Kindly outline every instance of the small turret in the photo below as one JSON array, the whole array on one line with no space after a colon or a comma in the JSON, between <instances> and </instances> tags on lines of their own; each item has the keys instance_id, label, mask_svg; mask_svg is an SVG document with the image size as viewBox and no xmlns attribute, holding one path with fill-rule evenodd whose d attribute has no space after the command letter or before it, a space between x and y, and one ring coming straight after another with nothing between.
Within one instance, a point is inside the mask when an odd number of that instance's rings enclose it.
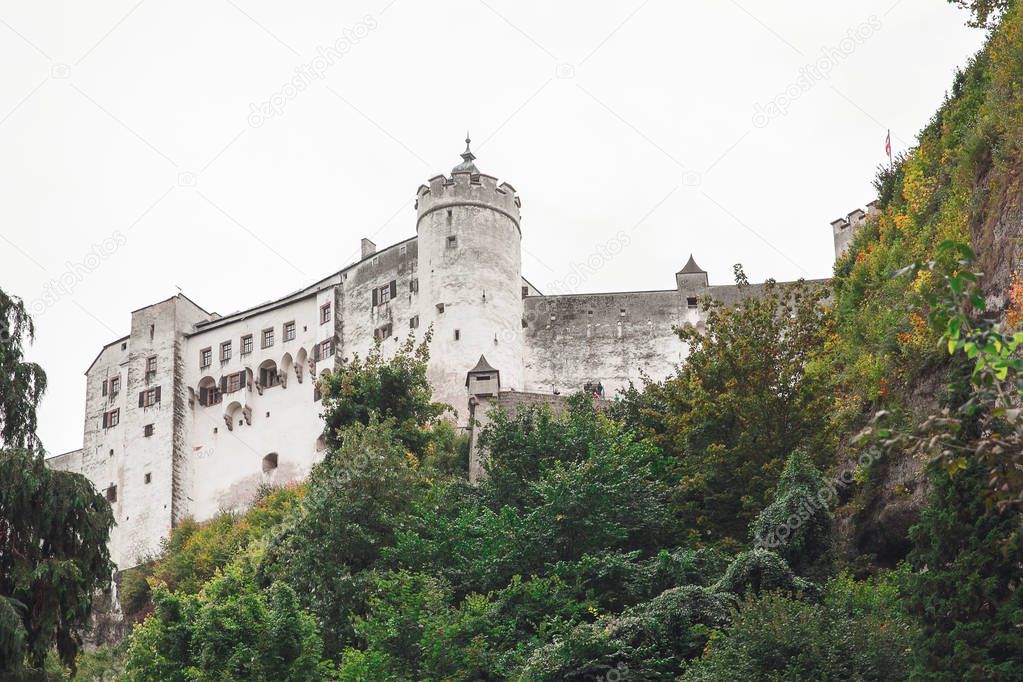
<instances>
[{"instance_id":1,"label":"small turret","mask_svg":"<svg viewBox=\"0 0 1023 682\"><path fill-rule=\"evenodd\" d=\"M479 436L483 428L490 422L489 413L498 403L500 391L500 372L489 364L482 354L476 365L467 372L465 383L469 397L469 414L468 425L470 444L469 469L469 481L476 484L484 473L483 462L484 455L479 444Z\"/></svg>"},{"instance_id":2,"label":"small turret","mask_svg":"<svg viewBox=\"0 0 1023 682\"><path fill-rule=\"evenodd\" d=\"M687 262L681 270L676 273L676 278L677 286L680 291L695 291L707 288L709 284L708 276L707 272L698 266L691 254Z\"/></svg>"},{"instance_id":3,"label":"small turret","mask_svg":"<svg viewBox=\"0 0 1023 682\"><path fill-rule=\"evenodd\" d=\"M482 354L476 365L467 374L465 384L470 396L483 397L497 397L500 390L500 372L491 366Z\"/></svg>"}]
</instances>

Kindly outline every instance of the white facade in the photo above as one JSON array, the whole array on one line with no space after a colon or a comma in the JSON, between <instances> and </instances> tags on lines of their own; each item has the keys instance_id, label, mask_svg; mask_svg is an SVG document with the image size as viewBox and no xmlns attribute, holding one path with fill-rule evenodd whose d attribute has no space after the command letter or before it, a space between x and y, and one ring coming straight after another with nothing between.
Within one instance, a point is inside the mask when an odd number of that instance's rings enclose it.
<instances>
[{"instance_id":1,"label":"white facade","mask_svg":"<svg viewBox=\"0 0 1023 682\"><path fill-rule=\"evenodd\" d=\"M645 375L662 379L685 357L686 349L672 330L675 325L701 324L695 297L710 294L726 300L736 295L734 287L709 286L706 274L690 259L671 290L545 297L521 277L520 202L513 187L477 171L468 148L450 177L437 176L417 190L417 236L379 251L364 239L362 260L302 290L278 300L225 316L209 313L182 294L132 312L130 334L104 347L86 373L86 415L82 449L47 460L52 467L83 472L111 501L117 523L111 538L111 558L123 570L154 554L175 523L187 517L205 521L219 510L246 508L262 483L278 484L302 479L323 455L321 408L315 380L343 357L366 353L379 338L384 352L393 351L411 331L420 340L431 325L434 331L428 372L436 399L454 407L459 425L465 426L470 412L466 376L483 355L500 374L500 393L565 394L599 386L607 397Z\"/></svg>"}]
</instances>

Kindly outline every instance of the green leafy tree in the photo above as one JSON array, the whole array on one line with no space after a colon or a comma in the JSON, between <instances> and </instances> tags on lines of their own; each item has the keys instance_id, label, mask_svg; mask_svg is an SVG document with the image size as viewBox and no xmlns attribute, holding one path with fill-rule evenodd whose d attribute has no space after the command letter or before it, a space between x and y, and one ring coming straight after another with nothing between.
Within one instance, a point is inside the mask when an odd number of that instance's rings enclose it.
<instances>
[{"instance_id":1,"label":"green leafy tree","mask_svg":"<svg viewBox=\"0 0 1023 682\"><path fill-rule=\"evenodd\" d=\"M428 478L389 424L379 424L373 416L370 425L355 424L340 432L341 446L327 452L325 459L314 467L307 484L301 512L272 542L261 567L262 579L266 585L280 578L296 590L303 605L316 615L322 625L327 651L332 656L338 654L353 635L351 617L363 612L374 581L371 571L379 559L381 550L393 544L396 530L403 526L413 504L429 486Z\"/></svg>"},{"instance_id":2,"label":"green leafy tree","mask_svg":"<svg viewBox=\"0 0 1023 682\"><path fill-rule=\"evenodd\" d=\"M915 640L915 626L902 609L898 580L888 578L859 582L844 575L831 582L820 602L800 601L777 592L769 592L757 597L750 595L741 604L731 624L711 634L705 655L692 662L680 679L689 682L717 682L721 680L740 680L751 682L772 682L778 680L825 680L857 682L863 680L904 680L909 678Z\"/></svg>"},{"instance_id":3,"label":"green leafy tree","mask_svg":"<svg viewBox=\"0 0 1023 682\"><path fill-rule=\"evenodd\" d=\"M675 508L682 524L700 541L728 538L741 541L755 515L767 505L789 453L801 447L823 462L832 456L836 442L831 422L832 382L825 361L825 342L831 332L831 315L822 303L828 293L824 287L803 282L782 286L769 282L755 293L738 270L741 298L735 305L707 302L706 329L679 328L678 335L690 348L689 356L675 377L629 393L613 413L674 460Z\"/></svg>"},{"instance_id":4,"label":"green leafy tree","mask_svg":"<svg viewBox=\"0 0 1023 682\"><path fill-rule=\"evenodd\" d=\"M322 660L322 644L314 618L302 610L293 589L280 581L261 591L244 561L231 563L223 574L219 574L197 595L174 594L161 586L154 593L155 610L133 634L126 657L129 672L127 679L136 682L173 682L242 679L266 682L294 682L331 678L331 666Z\"/></svg>"},{"instance_id":5,"label":"green leafy tree","mask_svg":"<svg viewBox=\"0 0 1023 682\"><path fill-rule=\"evenodd\" d=\"M338 369L318 381L323 399L326 444L332 449L341 446L340 435L346 428L355 424L368 424L373 417L380 421L392 420L395 436L410 450L423 455L431 437L430 428L449 407L432 401L432 390L427 378L428 346L433 334L431 329L417 347L412 333L392 357L384 358L378 343L364 358L356 355L351 359L342 361Z\"/></svg>"},{"instance_id":6,"label":"green leafy tree","mask_svg":"<svg viewBox=\"0 0 1023 682\"><path fill-rule=\"evenodd\" d=\"M113 520L109 505L84 476L48 469L40 452L31 450L40 444L36 434L36 408L47 383L40 366L23 361L23 338L32 339L33 326L21 300L0 292L0 674L22 670L26 663L30 668L42 671L47 654L55 647L63 664L72 667L81 643L80 632L90 615L93 592L107 586L113 569L106 546Z\"/></svg>"},{"instance_id":7,"label":"green leafy tree","mask_svg":"<svg viewBox=\"0 0 1023 682\"><path fill-rule=\"evenodd\" d=\"M720 595L700 586L685 586L668 590L647 602L634 606L621 614L579 626L548 644L535 650L522 670L522 679L539 682L605 679L616 674L625 679L658 680L671 681L676 679L686 661L698 656L703 650L710 632L728 623L732 601L730 595Z\"/></svg>"}]
</instances>

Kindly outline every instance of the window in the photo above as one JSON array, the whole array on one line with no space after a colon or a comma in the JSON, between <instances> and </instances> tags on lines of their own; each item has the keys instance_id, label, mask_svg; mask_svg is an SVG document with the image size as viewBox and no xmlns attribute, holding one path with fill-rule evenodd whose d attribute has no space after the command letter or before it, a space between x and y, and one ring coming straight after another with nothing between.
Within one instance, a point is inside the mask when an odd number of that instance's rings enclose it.
<instances>
[{"instance_id":1,"label":"window","mask_svg":"<svg viewBox=\"0 0 1023 682\"><path fill-rule=\"evenodd\" d=\"M144 437L152 437L155 431L154 424L146 424L144 427Z\"/></svg>"},{"instance_id":2,"label":"window","mask_svg":"<svg viewBox=\"0 0 1023 682\"><path fill-rule=\"evenodd\" d=\"M523 298L527 297L529 294L529 290L528 286L522 286L521 289L521 293Z\"/></svg>"},{"instance_id":3,"label":"window","mask_svg":"<svg viewBox=\"0 0 1023 682\"><path fill-rule=\"evenodd\" d=\"M199 384L199 403L203 406L210 406L221 402L221 392L218 388L216 382L210 377L204 377Z\"/></svg>"},{"instance_id":4,"label":"window","mask_svg":"<svg viewBox=\"0 0 1023 682\"><path fill-rule=\"evenodd\" d=\"M139 407L150 407L160 403L161 397L161 388L159 386L152 388L139 392Z\"/></svg>"},{"instance_id":5,"label":"window","mask_svg":"<svg viewBox=\"0 0 1023 682\"><path fill-rule=\"evenodd\" d=\"M157 356L151 356L146 359L145 370L145 380L149 381L155 377L157 370Z\"/></svg>"},{"instance_id":6,"label":"window","mask_svg":"<svg viewBox=\"0 0 1023 682\"><path fill-rule=\"evenodd\" d=\"M452 249L457 248L457 237L453 235L448 236L446 242L447 248Z\"/></svg>"},{"instance_id":7,"label":"window","mask_svg":"<svg viewBox=\"0 0 1023 682\"><path fill-rule=\"evenodd\" d=\"M396 280L393 280L388 283L374 288L372 295L372 305L374 306L381 305L396 297Z\"/></svg>"},{"instance_id":8,"label":"window","mask_svg":"<svg viewBox=\"0 0 1023 682\"><path fill-rule=\"evenodd\" d=\"M240 344L240 354L244 356L252 353L253 347L253 340L252 335L246 335L241 337Z\"/></svg>"},{"instance_id":9,"label":"window","mask_svg":"<svg viewBox=\"0 0 1023 682\"><path fill-rule=\"evenodd\" d=\"M383 341L388 338L392 335L392 325L389 323L378 328L374 332L374 336L375 340Z\"/></svg>"},{"instance_id":10,"label":"window","mask_svg":"<svg viewBox=\"0 0 1023 682\"><path fill-rule=\"evenodd\" d=\"M151 473L147 472L144 476L144 483L148 485L149 484L150 484L152 479L151 477Z\"/></svg>"},{"instance_id":11,"label":"window","mask_svg":"<svg viewBox=\"0 0 1023 682\"><path fill-rule=\"evenodd\" d=\"M266 388L273 387L279 384L279 379L276 364L272 361L266 361L259 369L259 384Z\"/></svg>"},{"instance_id":12,"label":"window","mask_svg":"<svg viewBox=\"0 0 1023 682\"><path fill-rule=\"evenodd\" d=\"M295 339L296 333L295 326L295 322L294 321L290 322L286 322L283 327L283 339L285 342L290 341Z\"/></svg>"},{"instance_id":13,"label":"window","mask_svg":"<svg viewBox=\"0 0 1023 682\"><path fill-rule=\"evenodd\" d=\"M119 421L119 408L104 413L102 420L103 428L111 428L118 425Z\"/></svg>"},{"instance_id":14,"label":"window","mask_svg":"<svg viewBox=\"0 0 1023 682\"><path fill-rule=\"evenodd\" d=\"M409 320L409 325L410 329L415 329L419 327L419 319L418 315L413 317Z\"/></svg>"},{"instance_id":15,"label":"window","mask_svg":"<svg viewBox=\"0 0 1023 682\"><path fill-rule=\"evenodd\" d=\"M274 345L274 330L272 327L262 330L262 348L268 348Z\"/></svg>"},{"instance_id":16,"label":"window","mask_svg":"<svg viewBox=\"0 0 1023 682\"><path fill-rule=\"evenodd\" d=\"M105 495L107 502L113 503L117 501L117 485L111 484L106 490Z\"/></svg>"},{"instance_id":17,"label":"window","mask_svg":"<svg viewBox=\"0 0 1023 682\"><path fill-rule=\"evenodd\" d=\"M209 347L200 350L200 369L204 369L210 367L212 360L212 349Z\"/></svg>"},{"instance_id":18,"label":"window","mask_svg":"<svg viewBox=\"0 0 1023 682\"><path fill-rule=\"evenodd\" d=\"M332 307L330 303L325 303L320 308L320 324L328 323L331 319L331 307Z\"/></svg>"},{"instance_id":19,"label":"window","mask_svg":"<svg viewBox=\"0 0 1023 682\"><path fill-rule=\"evenodd\" d=\"M109 391L110 399L112 400L118 396L120 388L120 377L119 375L110 379L109 387Z\"/></svg>"},{"instance_id":20,"label":"window","mask_svg":"<svg viewBox=\"0 0 1023 682\"><path fill-rule=\"evenodd\" d=\"M221 363L227 362L231 359L232 355L232 345L231 341L226 341L221 343L220 348L220 359Z\"/></svg>"},{"instance_id":21,"label":"window","mask_svg":"<svg viewBox=\"0 0 1023 682\"><path fill-rule=\"evenodd\" d=\"M454 333L454 340L458 341L459 339L460 341L460 330L455 328Z\"/></svg>"},{"instance_id":22,"label":"window","mask_svg":"<svg viewBox=\"0 0 1023 682\"><path fill-rule=\"evenodd\" d=\"M335 350L333 339L329 339L320 343L318 348L319 350L319 359L321 359L332 356L334 354Z\"/></svg>"},{"instance_id":23,"label":"window","mask_svg":"<svg viewBox=\"0 0 1023 682\"><path fill-rule=\"evenodd\" d=\"M278 468L278 453L270 453L263 458L262 463L262 473L267 474Z\"/></svg>"},{"instance_id":24,"label":"window","mask_svg":"<svg viewBox=\"0 0 1023 682\"><path fill-rule=\"evenodd\" d=\"M418 278L414 278L410 280L410 293L417 293L419 290L419 283Z\"/></svg>"},{"instance_id":25,"label":"window","mask_svg":"<svg viewBox=\"0 0 1023 682\"><path fill-rule=\"evenodd\" d=\"M246 385L246 371L231 374L221 378L222 391L226 393L231 393L239 390Z\"/></svg>"},{"instance_id":26,"label":"window","mask_svg":"<svg viewBox=\"0 0 1023 682\"><path fill-rule=\"evenodd\" d=\"M695 297L687 297L687 307L692 310L698 308L698 299Z\"/></svg>"},{"instance_id":27,"label":"window","mask_svg":"<svg viewBox=\"0 0 1023 682\"><path fill-rule=\"evenodd\" d=\"M126 350L127 346L127 343L125 342L124 341L121 345L121 351Z\"/></svg>"},{"instance_id":28,"label":"window","mask_svg":"<svg viewBox=\"0 0 1023 682\"><path fill-rule=\"evenodd\" d=\"M437 303L436 305L436 309L438 313L443 314L445 310L445 304L443 303Z\"/></svg>"}]
</instances>

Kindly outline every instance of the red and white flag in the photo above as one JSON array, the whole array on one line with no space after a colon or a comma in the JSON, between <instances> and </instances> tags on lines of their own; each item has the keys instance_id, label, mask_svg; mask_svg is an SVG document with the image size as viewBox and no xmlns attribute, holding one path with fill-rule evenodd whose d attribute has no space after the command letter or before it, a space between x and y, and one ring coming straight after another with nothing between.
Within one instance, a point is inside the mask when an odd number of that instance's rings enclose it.
<instances>
[{"instance_id":1,"label":"red and white flag","mask_svg":"<svg viewBox=\"0 0 1023 682\"><path fill-rule=\"evenodd\" d=\"M891 163L891 141L890 130L888 130L885 143L885 151Z\"/></svg>"}]
</instances>

